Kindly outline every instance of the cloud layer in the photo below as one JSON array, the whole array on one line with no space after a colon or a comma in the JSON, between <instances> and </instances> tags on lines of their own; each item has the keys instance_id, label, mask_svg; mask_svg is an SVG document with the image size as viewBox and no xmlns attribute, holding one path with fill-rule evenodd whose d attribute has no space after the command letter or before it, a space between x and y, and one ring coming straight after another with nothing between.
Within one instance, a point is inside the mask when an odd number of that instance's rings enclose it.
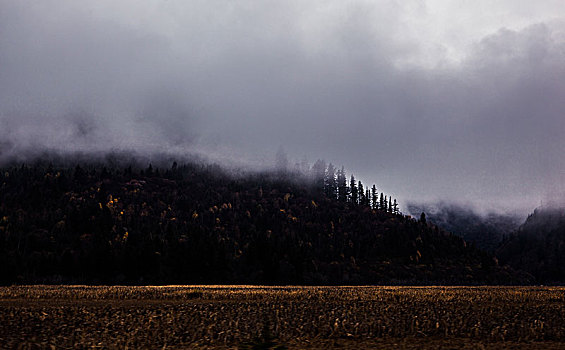
<instances>
[{"instance_id":1,"label":"cloud layer","mask_svg":"<svg viewBox=\"0 0 565 350\"><path fill-rule=\"evenodd\" d=\"M561 193L565 184L565 9L561 1L526 2L506 1L477 1L470 5L446 5L444 1L311 1L238 1L155 1L139 2L12 1L0 0L0 133L2 154L18 154L32 149L87 150L103 151L117 149L202 153L218 159L238 158L255 164L272 160L277 149L282 145L292 158L324 158L354 171L356 175L403 199L420 200L449 199L493 207L533 208L549 193Z\"/></svg>"}]
</instances>

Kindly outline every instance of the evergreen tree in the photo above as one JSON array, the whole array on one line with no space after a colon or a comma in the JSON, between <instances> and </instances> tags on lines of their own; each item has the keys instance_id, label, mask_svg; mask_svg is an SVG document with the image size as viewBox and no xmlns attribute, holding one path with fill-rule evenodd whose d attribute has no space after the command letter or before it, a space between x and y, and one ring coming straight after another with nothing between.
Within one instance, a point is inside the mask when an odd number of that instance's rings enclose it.
<instances>
[{"instance_id":1,"label":"evergreen tree","mask_svg":"<svg viewBox=\"0 0 565 350\"><path fill-rule=\"evenodd\" d=\"M366 188L365 193L365 200L364 205L369 206L371 206L370 200L371 196L370 198L370 192L369 188Z\"/></svg>"},{"instance_id":2,"label":"evergreen tree","mask_svg":"<svg viewBox=\"0 0 565 350\"><path fill-rule=\"evenodd\" d=\"M359 199L357 187L353 173L351 176L350 183L350 189L351 203L356 204L360 203L359 202Z\"/></svg>"},{"instance_id":3,"label":"evergreen tree","mask_svg":"<svg viewBox=\"0 0 565 350\"><path fill-rule=\"evenodd\" d=\"M384 210L386 211L385 201L384 197L384 193L381 192L380 197L379 204L379 208L380 210Z\"/></svg>"},{"instance_id":4,"label":"evergreen tree","mask_svg":"<svg viewBox=\"0 0 565 350\"><path fill-rule=\"evenodd\" d=\"M317 192L321 192L324 191L325 185L325 177L326 165L324 161L319 159L313 164L311 171L312 182Z\"/></svg>"},{"instance_id":5,"label":"evergreen tree","mask_svg":"<svg viewBox=\"0 0 565 350\"><path fill-rule=\"evenodd\" d=\"M371 191L371 196L372 202L371 204L373 209L378 209L378 194L375 183L373 185Z\"/></svg>"},{"instance_id":6,"label":"evergreen tree","mask_svg":"<svg viewBox=\"0 0 565 350\"><path fill-rule=\"evenodd\" d=\"M395 199L394 198L393 209L393 213L397 214L399 213L397 200Z\"/></svg>"},{"instance_id":7,"label":"evergreen tree","mask_svg":"<svg viewBox=\"0 0 565 350\"><path fill-rule=\"evenodd\" d=\"M342 171L341 169L337 169L336 172L336 192L338 201L342 201L343 183L343 178Z\"/></svg>"},{"instance_id":8,"label":"evergreen tree","mask_svg":"<svg viewBox=\"0 0 565 350\"><path fill-rule=\"evenodd\" d=\"M420 222L425 225L427 224L426 216L424 212L422 212L420 216Z\"/></svg>"},{"instance_id":9,"label":"evergreen tree","mask_svg":"<svg viewBox=\"0 0 565 350\"><path fill-rule=\"evenodd\" d=\"M342 166L341 170L338 171L337 176L338 196L338 200L342 202L346 202L348 199L349 193L349 189L347 185L346 174L344 167Z\"/></svg>"}]
</instances>

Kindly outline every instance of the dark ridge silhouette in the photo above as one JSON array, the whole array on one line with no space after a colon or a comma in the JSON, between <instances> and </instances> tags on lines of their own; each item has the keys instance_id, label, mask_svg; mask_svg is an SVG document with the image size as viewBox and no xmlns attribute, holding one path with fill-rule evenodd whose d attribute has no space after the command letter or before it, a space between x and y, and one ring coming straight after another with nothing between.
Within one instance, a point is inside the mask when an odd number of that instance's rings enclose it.
<instances>
[{"instance_id":1,"label":"dark ridge silhouette","mask_svg":"<svg viewBox=\"0 0 565 350\"><path fill-rule=\"evenodd\" d=\"M443 229L461 237L468 243L475 244L479 248L489 252L494 253L502 241L504 236L510 234L519 228L522 219L515 215L498 213L493 212L483 215L478 213L470 207L444 202L429 204L408 203L407 208L408 212L415 215L425 211L428 220Z\"/></svg>"},{"instance_id":2,"label":"dark ridge silhouette","mask_svg":"<svg viewBox=\"0 0 565 350\"><path fill-rule=\"evenodd\" d=\"M217 165L192 162L183 163L171 162L165 167L152 163L141 166L139 161L100 159L96 161L75 163L47 161L8 166L0 169L0 279L3 284L20 283L156 284L175 283L328 284L521 284L533 282L530 276L499 265L492 256L466 244L464 240L422 220L416 220L399 212L397 201L371 187L371 196L353 179L347 184L345 170L318 161L309 174L289 170L232 175Z\"/></svg>"},{"instance_id":3,"label":"dark ridge silhouette","mask_svg":"<svg viewBox=\"0 0 565 350\"><path fill-rule=\"evenodd\" d=\"M500 260L514 267L528 272L534 276L539 283L548 284L565 284L565 209L559 208L538 208L528 217L518 230L505 238L496 253Z\"/></svg>"}]
</instances>

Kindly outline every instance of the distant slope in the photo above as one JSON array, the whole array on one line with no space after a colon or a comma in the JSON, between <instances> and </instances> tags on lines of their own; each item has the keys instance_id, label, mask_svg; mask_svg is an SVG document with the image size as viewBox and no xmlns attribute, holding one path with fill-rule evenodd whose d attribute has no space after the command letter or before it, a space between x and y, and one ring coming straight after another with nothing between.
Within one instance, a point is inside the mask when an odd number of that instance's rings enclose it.
<instances>
[{"instance_id":1,"label":"distant slope","mask_svg":"<svg viewBox=\"0 0 565 350\"><path fill-rule=\"evenodd\" d=\"M443 202L428 204L409 203L407 207L410 213L417 217L424 211L428 220L438 226L461 237L466 241L470 243L475 243L478 248L491 252L495 251L502 241L504 236L513 232L519 227L521 219L517 216L506 214L490 213L486 215L481 215L469 207Z\"/></svg>"},{"instance_id":2,"label":"distant slope","mask_svg":"<svg viewBox=\"0 0 565 350\"><path fill-rule=\"evenodd\" d=\"M378 284L385 283L436 284L530 283L529 277L499 266L491 256L465 244L462 239L432 225L397 214L327 197L323 189L298 174L251 174L232 178L217 166L190 164L163 169L110 166L83 163L74 167L59 167L51 165L26 165L0 169L0 280L5 283L173 283L332 284Z\"/></svg>"},{"instance_id":3,"label":"distant slope","mask_svg":"<svg viewBox=\"0 0 565 350\"><path fill-rule=\"evenodd\" d=\"M565 283L565 209L549 208L538 208L528 217L524 223L516 232L506 239L497 251L497 255L501 261L528 272L535 276L539 283Z\"/></svg>"}]
</instances>

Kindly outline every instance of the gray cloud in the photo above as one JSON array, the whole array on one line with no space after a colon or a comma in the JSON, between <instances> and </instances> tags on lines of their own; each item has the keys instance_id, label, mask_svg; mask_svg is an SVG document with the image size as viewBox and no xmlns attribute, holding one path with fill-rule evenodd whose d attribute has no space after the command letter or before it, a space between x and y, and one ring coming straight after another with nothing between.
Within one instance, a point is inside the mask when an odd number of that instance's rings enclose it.
<instances>
[{"instance_id":1,"label":"gray cloud","mask_svg":"<svg viewBox=\"0 0 565 350\"><path fill-rule=\"evenodd\" d=\"M549 192L563 191L564 178L565 42L564 7L550 2L528 13L518 12L506 28L471 11L454 13L453 18L438 10L455 11L428 1L427 6L421 2L306 2L154 1L141 6L134 2L9 1L0 0L0 139L5 154L45 148L61 150L98 151L121 149L202 153L216 159L239 159L256 164L271 162L281 144L293 158L314 160L320 157L346 167L367 182L376 182L380 188L405 200L447 199L508 208L532 208ZM510 8L511 1L492 9L494 15Z\"/></svg>"}]
</instances>

